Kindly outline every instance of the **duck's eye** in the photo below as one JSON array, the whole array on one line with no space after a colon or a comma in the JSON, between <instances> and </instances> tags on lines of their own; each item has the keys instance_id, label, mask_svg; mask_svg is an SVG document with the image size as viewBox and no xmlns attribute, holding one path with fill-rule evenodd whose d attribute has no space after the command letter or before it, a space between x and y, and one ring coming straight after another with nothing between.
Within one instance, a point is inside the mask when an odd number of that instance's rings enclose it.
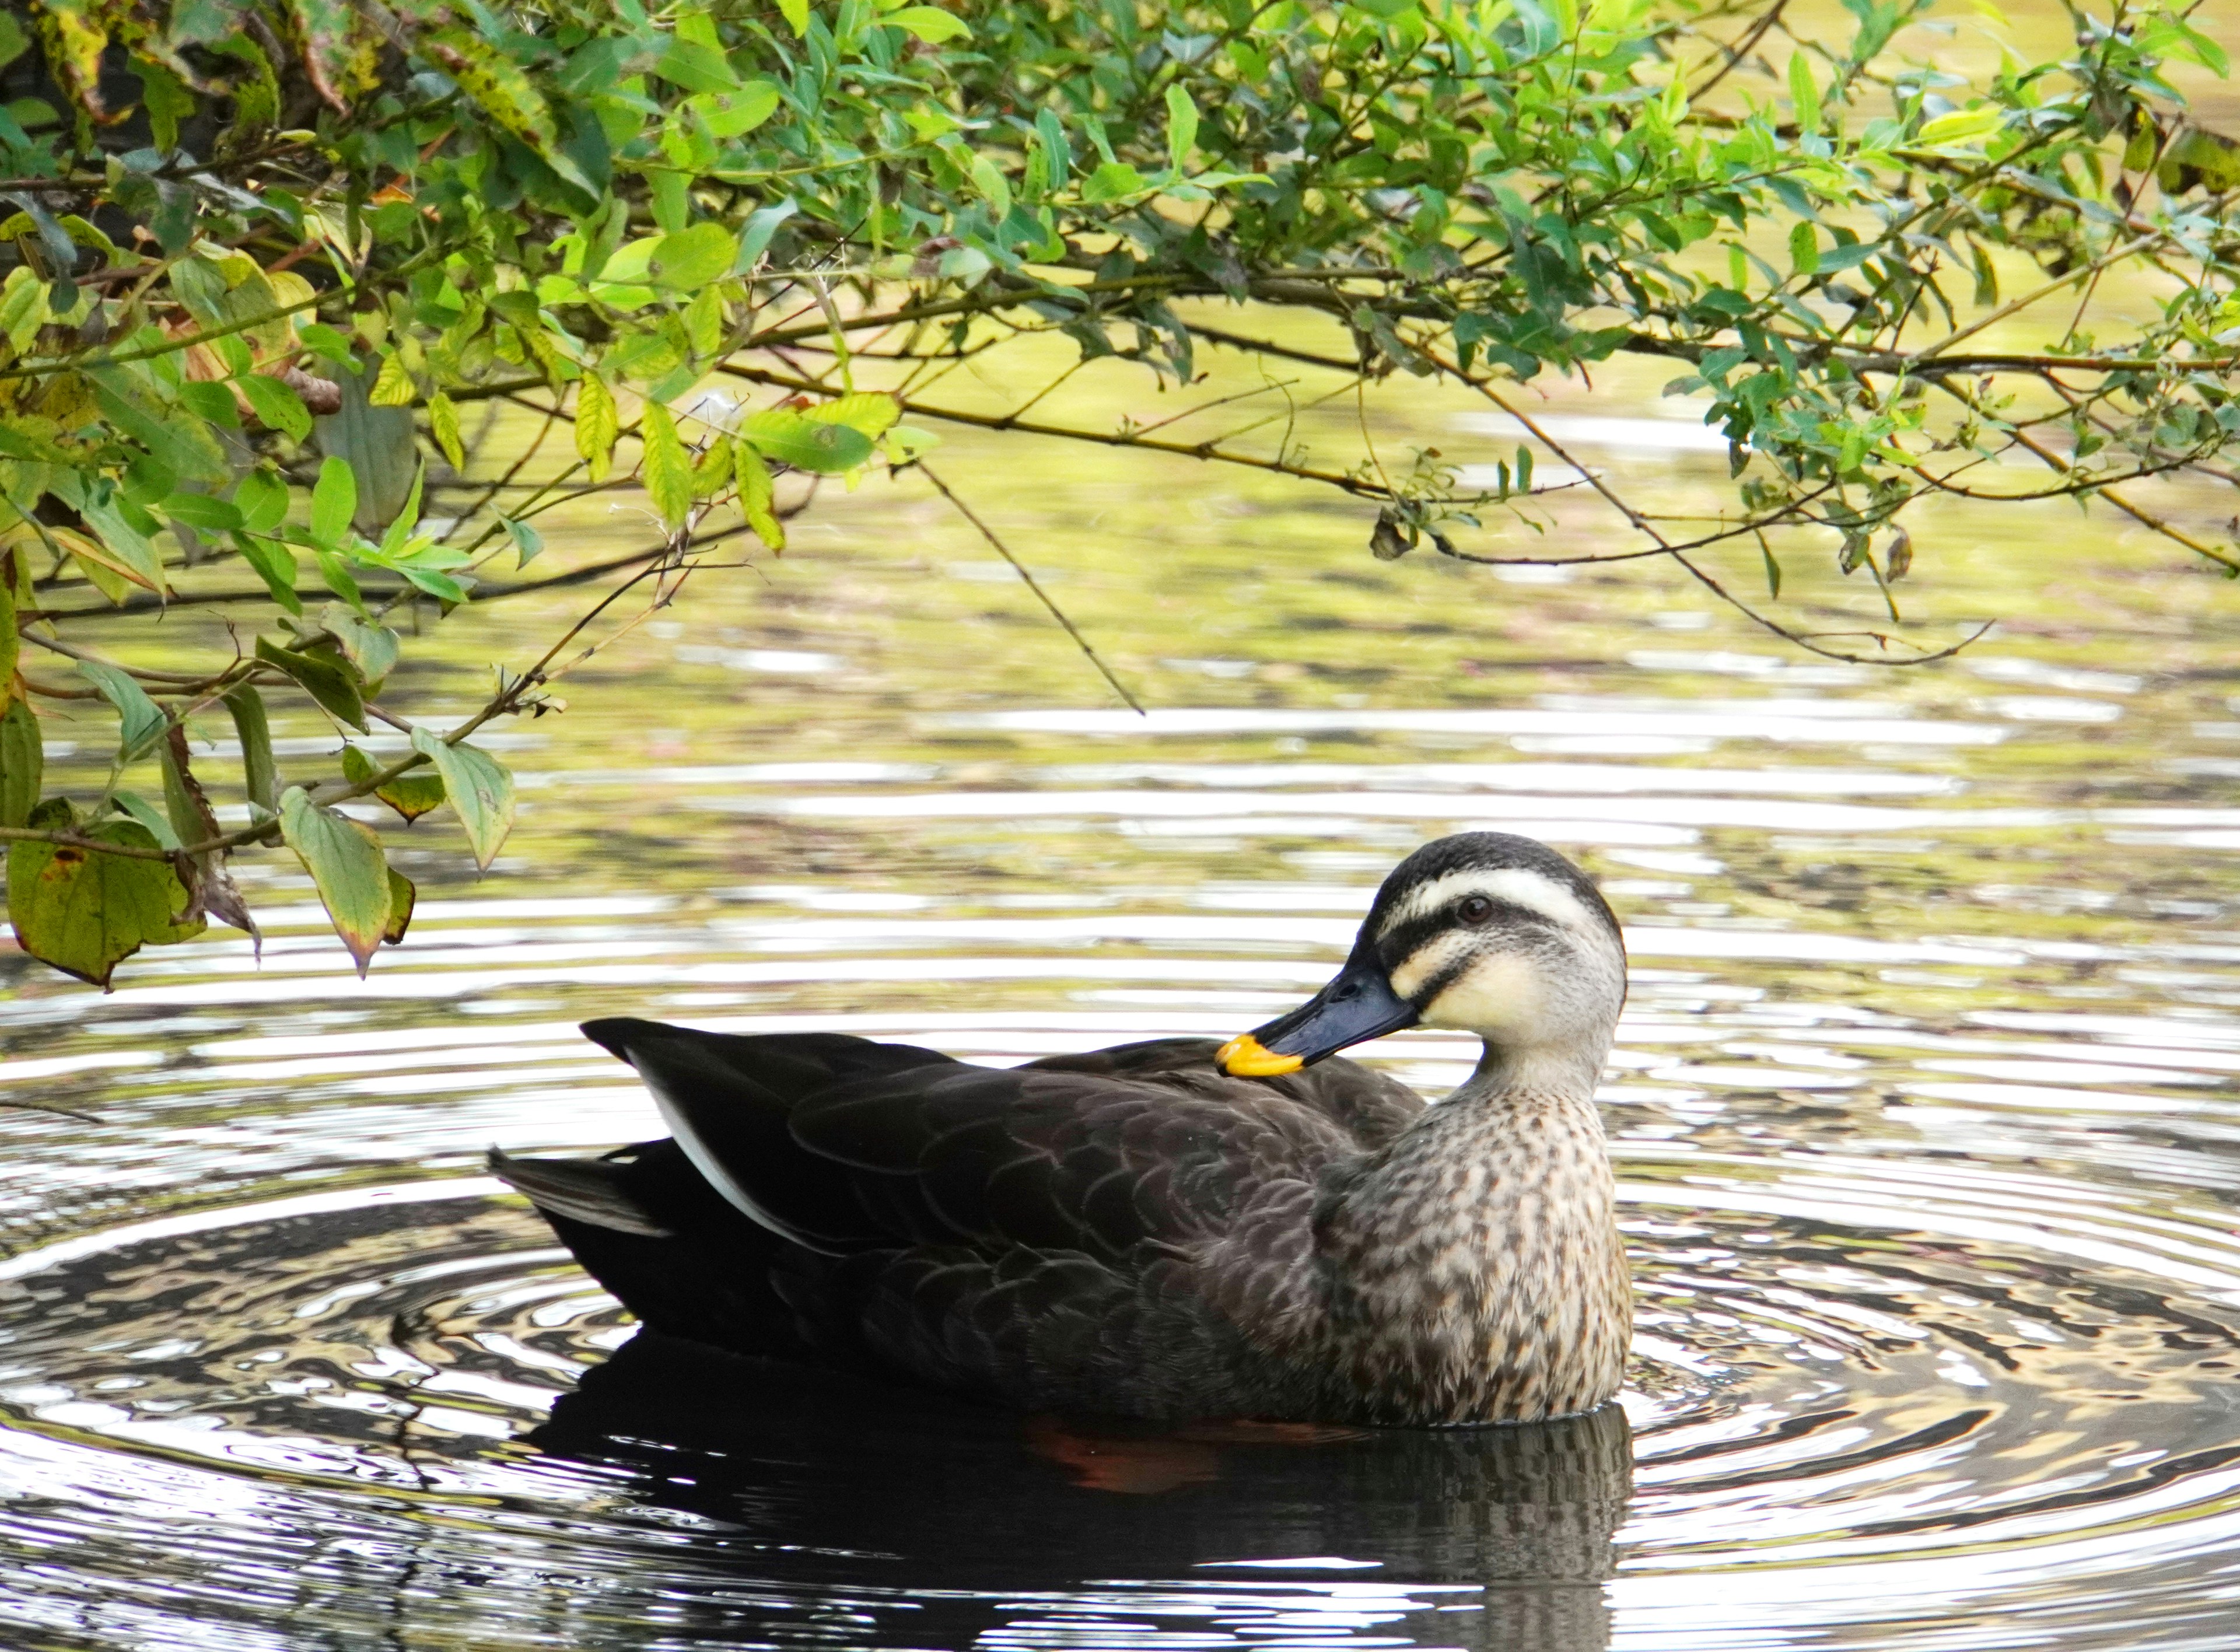
<instances>
[{"instance_id":1,"label":"duck's eye","mask_svg":"<svg viewBox=\"0 0 2240 1652\"><path fill-rule=\"evenodd\" d=\"M1464 923L1481 924L1490 920L1494 913L1494 903L1485 896L1475 895L1465 897L1459 904L1457 910L1460 918Z\"/></svg>"}]
</instances>

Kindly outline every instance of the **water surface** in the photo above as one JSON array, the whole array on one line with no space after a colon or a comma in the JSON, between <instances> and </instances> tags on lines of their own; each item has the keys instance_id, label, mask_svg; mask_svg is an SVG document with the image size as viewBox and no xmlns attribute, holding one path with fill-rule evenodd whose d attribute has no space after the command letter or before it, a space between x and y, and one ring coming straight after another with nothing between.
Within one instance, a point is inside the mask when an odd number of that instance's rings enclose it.
<instances>
[{"instance_id":1,"label":"water surface","mask_svg":"<svg viewBox=\"0 0 2240 1652\"><path fill-rule=\"evenodd\" d=\"M410 937L360 983L290 862L243 863L269 929L261 961L230 930L127 963L105 998L7 956L0 1093L93 1115L0 1114L11 1171L0 1189L0 1639L23 1648L689 1648L750 1645L2175 1648L2220 1640L2240 1559L2240 674L2230 590L2100 524L2025 510L1923 550L1921 604L1942 624L2010 621L1960 661L1902 675L1790 653L1653 566L1514 576L1368 558L1359 514L1186 466L1031 472L960 439L948 463L1156 711L1119 709L1000 561L913 482L822 502L784 560L713 575L566 683L570 709L494 742L523 777L522 823L492 873L477 882L445 819L397 835L423 899ZM1235 1033L1327 979L1382 873L1425 836L1480 825L1543 836L1597 875L1630 929L1632 997L1603 1092L1639 1289L1639 1333L1624 1409L1576 1426L1422 1435L1236 1427L1135 1433L802 1382L647 1341L479 1165L483 1149L587 1150L660 1132L643 1091L572 1029L590 1015L640 1013L728 1030L829 1029L910 1040L992 1063L1152 1035ZM533 655L584 596L574 590L463 615L390 696L429 720L477 701L481 658ZM1690 488L1724 474L1718 454L1627 436L1621 419L1601 456ZM1468 1070L1463 1040L1414 1033L1369 1053L1430 1092ZM282 729L283 761L335 743L303 714ZM582 516L574 550L627 530Z\"/></svg>"}]
</instances>

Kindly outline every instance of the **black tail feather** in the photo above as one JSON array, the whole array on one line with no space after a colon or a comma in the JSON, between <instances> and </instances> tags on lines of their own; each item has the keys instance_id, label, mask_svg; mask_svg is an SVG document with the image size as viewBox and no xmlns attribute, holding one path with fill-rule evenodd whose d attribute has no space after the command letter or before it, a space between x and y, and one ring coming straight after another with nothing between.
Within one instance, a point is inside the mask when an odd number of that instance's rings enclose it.
<instances>
[{"instance_id":1,"label":"black tail feather","mask_svg":"<svg viewBox=\"0 0 2240 1652\"><path fill-rule=\"evenodd\" d=\"M710 1188L672 1141L642 1144L606 1160L518 1159L494 1151L489 1159L492 1172L530 1198L584 1269L642 1322L664 1333L753 1355L801 1358L810 1353L794 1315L772 1289L769 1276L783 1242L737 1211Z\"/></svg>"}]
</instances>

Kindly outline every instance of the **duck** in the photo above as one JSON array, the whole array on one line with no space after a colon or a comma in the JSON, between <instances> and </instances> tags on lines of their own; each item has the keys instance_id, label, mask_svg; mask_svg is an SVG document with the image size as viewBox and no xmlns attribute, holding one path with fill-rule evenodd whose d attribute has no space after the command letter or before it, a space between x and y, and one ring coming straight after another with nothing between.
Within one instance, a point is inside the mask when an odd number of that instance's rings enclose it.
<instances>
[{"instance_id":1,"label":"duck","mask_svg":"<svg viewBox=\"0 0 2240 1652\"><path fill-rule=\"evenodd\" d=\"M1595 1411L1618 1394L1630 1335L1632 1291L1596 1091L1626 995L1622 927L1590 877L1554 849L1519 835L1474 830L1423 844L1383 880L1342 969L1306 1003L1229 1042L1167 1037L990 1069L918 1047L831 1033L722 1034L623 1016L585 1023L583 1034L636 1069L671 1134L591 1160L490 1155L491 1172L535 1206L580 1264L645 1328L743 1356L878 1377L1037 1414L1415 1427L1527 1422ZM1476 1036L1483 1053L1469 1078L1438 1102L1339 1052L1415 1026Z\"/></svg>"}]
</instances>

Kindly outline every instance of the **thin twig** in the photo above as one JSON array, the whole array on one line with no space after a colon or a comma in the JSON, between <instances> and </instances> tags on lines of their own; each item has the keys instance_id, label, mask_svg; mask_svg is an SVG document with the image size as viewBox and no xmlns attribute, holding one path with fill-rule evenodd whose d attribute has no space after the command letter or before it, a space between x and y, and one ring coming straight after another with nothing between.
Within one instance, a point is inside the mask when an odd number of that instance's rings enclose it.
<instances>
[{"instance_id":1,"label":"thin twig","mask_svg":"<svg viewBox=\"0 0 2240 1652\"><path fill-rule=\"evenodd\" d=\"M1149 716L1146 709L1098 655L1083 634L1057 605L1024 563L1010 549L993 530L921 460L916 467L1019 575L1024 583L1063 628L1114 691L1139 716Z\"/></svg>"}]
</instances>

